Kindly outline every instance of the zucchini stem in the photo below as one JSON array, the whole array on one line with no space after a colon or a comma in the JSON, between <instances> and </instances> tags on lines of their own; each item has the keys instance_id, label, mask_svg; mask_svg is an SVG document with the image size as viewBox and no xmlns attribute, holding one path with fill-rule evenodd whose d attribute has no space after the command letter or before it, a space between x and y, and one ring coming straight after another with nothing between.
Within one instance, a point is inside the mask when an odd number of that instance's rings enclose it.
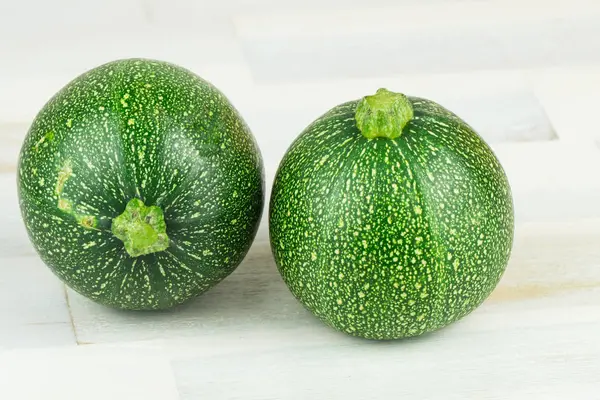
<instances>
[{"instance_id":1,"label":"zucchini stem","mask_svg":"<svg viewBox=\"0 0 600 400\"><path fill-rule=\"evenodd\" d=\"M414 113L412 105L408 97L403 94L389 91L384 88L380 88L374 95L366 96L361 99L357 107L355 114L356 125L366 139L382 138L395 139L401 135L403 129L413 117Z\"/></svg>"},{"instance_id":2,"label":"zucchini stem","mask_svg":"<svg viewBox=\"0 0 600 400\"><path fill-rule=\"evenodd\" d=\"M111 229L112 233L124 243L126 252L132 257L136 257L165 250L169 247L169 239L166 233L166 225L162 210L157 206L146 206L143 201L137 198L132 198L128 203L123 213L113 219Z\"/></svg>"}]
</instances>

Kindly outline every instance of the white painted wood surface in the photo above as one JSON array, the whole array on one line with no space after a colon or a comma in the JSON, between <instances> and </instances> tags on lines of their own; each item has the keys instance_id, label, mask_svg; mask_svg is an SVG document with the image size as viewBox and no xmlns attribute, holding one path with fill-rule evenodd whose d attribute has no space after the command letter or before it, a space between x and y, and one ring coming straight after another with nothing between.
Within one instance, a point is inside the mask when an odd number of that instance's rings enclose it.
<instances>
[{"instance_id":1,"label":"white painted wood surface","mask_svg":"<svg viewBox=\"0 0 600 400\"><path fill-rule=\"evenodd\" d=\"M495 399L600 399L600 131L596 124L600 97L600 4L595 0L554 1L550 0L430 0L418 2L403 0L307 0L300 2L227 0L223 2L138 0L94 3L65 0L50 2L0 0L0 337L0 398L31 398L34 381L47 388L45 398L80 399L80 388L119 399L127 395L166 399L187 399ZM295 301L278 275L269 250L266 216L250 253L234 274L202 297L169 313L126 313L103 308L66 289L41 262L30 245L19 215L15 171L20 144L33 116L52 94L80 72L111 59L134 56L160 58L182 64L207 78L223 90L242 113L255 134L263 153L269 187L279 160L295 136L317 116L338 103L373 92L381 86L437 100L465 118L489 141L505 168L513 190L517 223L514 251L505 276L488 301L467 318L442 331L411 340L380 343L351 338L326 328ZM129 381L112 376L128 376L126 369L135 370ZM115 371L93 367L112 363ZM69 376L80 383L68 390ZM376 61L368 54L370 45L375 47ZM102 387L93 389L94 376Z\"/></svg>"},{"instance_id":2,"label":"white painted wood surface","mask_svg":"<svg viewBox=\"0 0 600 400\"><path fill-rule=\"evenodd\" d=\"M174 400L180 398L170 361L159 350L129 346L74 346L69 348L61 347L31 350L14 350L3 354L3 362L0 366L0 398L39 399L86 399L93 400L116 399L143 400L151 399Z\"/></svg>"}]
</instances>

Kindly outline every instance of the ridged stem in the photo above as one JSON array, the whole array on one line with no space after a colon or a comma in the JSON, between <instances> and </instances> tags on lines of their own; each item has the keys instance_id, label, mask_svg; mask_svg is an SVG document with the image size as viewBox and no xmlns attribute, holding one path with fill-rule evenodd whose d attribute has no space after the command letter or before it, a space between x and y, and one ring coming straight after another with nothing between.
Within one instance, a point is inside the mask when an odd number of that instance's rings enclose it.
<instances>
[{"instance_id":1,"label":"ridged stem","mask_svg":"<svg viewBox=\"0 0 600 400\"><path fill-rule=\"evenodd\" d=\"M122 214L113 219L111 229L112 233L124 243L126 251L131 257L135 257L165 250L169 247L169 239L166 233L166 225L162 210L157 206L145 206L141 199L134 198L128 202L126 208Z\"/></svg>"},{"instance_id":2,"label":"ridged stem","mask_svg":"<svg viewBox=\"0 0 600 400\"><path fill-rule=\"evenodd\" d=\"M412 105L409 99L403 94L389 91L381 87L374 95L364 97L358 104L355 114L356 125L363 135L367 139L382 138L395 139L401 135L403 129L413 117L414 114Z\"/></svg>"}]
</instances>

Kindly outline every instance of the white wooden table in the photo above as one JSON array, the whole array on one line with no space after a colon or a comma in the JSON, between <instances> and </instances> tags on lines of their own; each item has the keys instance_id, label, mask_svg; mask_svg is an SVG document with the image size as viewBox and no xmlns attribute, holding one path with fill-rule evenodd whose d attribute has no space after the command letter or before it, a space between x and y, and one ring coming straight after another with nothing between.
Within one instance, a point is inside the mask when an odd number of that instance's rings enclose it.
<instances>
[{"instance_id":1,"label":"white wooden table","mask_svg":"<svg viewBox=\"0 0 600 400\"><path fill-rule=\"evenodd\" d=\"M286 400L385 399L504 400L600 399L600 160L598 118L600 99L600 6L596 0L549 1L527 0L473 2L432 0L425 2L379 0L371 2L307 0L299 4L262 0L253 3L230 0L204 8L201 2L181 0L169 6L157 0L135 2L109 1L100 6L74 5L43 5L33 17L26 3L0 4L0 35L14 39L0 42L0 230L0 399L279 399ZM171 312L149 313L121 312L100 307L64 287L41 262L29 243L18 210L15 171L20 144L31 119L48 98L77 73L111 59L133 56L156 57L183 64L218 85L240 110L256 135L264 157L269 187L281 156L298 132L323 111L343 101L374 92L379 86L435 99L463 116L489 141L506 169L514 194L517 223L513 257L499 286L482 306L465 319L441 331L408 341L374 342L352 338L325 327L296 302L279 277L269 249L266 216L251 251L236 272L208 293ZM370 48L382 55L375 63L355 56Z\"/></svg>"}]
</instances>

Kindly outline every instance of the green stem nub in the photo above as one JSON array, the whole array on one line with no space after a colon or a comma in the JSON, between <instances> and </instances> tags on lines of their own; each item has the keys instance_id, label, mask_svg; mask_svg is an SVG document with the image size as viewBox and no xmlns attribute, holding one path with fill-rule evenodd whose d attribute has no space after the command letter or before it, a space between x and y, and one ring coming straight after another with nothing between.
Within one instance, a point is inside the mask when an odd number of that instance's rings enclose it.
<instances>
[{"instance_id":1,"label":"green stem nub","mask_svg":"<svg viewBox=\"0 0 600 400\"><path fill-rule=\"evenodd\" d=\"M169 239L166 233L166 225L162 210L157 206L145 206L142 200L134 198L128 202L125 211L120 215L113 219L111 230L116 237L123 241L126 251L131 257L135 257L165 250L169 247Z\"/></svg>"},{"instance_id":2,"label":"green stem nub","mask_svg":"<svg viewBox=\"0 0 600 400\"><path fill-rule=\"evenodd\" d=\"M355 114L356 125L365 138L372 139L379 137L383 138L394 139L400 136L404 127L413 117L413 108L411 102L404 94L391 92L381 87L374 95L362 97L358 105Z\"/></svg>"}]
</instances>

